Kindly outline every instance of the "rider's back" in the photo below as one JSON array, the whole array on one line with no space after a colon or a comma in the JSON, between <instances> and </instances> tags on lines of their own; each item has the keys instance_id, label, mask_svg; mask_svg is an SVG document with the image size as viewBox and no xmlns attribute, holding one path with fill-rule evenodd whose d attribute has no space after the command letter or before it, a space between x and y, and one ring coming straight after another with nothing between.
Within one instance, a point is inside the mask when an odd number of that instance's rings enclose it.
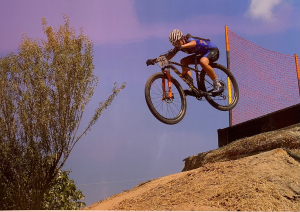
<instances>
[{"instance_id":1,"label":"rider's back","mask_svg":"<svg viewBox=\"0 0 300 212\"><path fill-rule=\"evenodd\" d=\"M217 46L210 41L205 39L198 39L194 37L190 36L185 38L187 43L192 42L194 39L196 42L196 46L191 48L182 49L181 51L182 51L189 54L197 53L204 54L208 52L211 48L217 48Z\"/></svg>"}]
</instances>

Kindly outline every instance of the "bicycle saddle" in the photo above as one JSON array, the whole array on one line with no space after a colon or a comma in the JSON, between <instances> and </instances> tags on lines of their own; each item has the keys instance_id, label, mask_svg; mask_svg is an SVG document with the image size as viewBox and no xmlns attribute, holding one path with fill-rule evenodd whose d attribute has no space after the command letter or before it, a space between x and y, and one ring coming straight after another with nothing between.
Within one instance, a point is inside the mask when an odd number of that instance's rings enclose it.
<instances>
[{"instance_id":1,"label":"bicycle saddle","mask_svg":"<svg viewBox=\"0 0 300 212\"><path fill-rule=\"evenodd\" d=\"M195 54L194 57L198 58L203 57L203 54Z\"/></svg>"}]
</instances>

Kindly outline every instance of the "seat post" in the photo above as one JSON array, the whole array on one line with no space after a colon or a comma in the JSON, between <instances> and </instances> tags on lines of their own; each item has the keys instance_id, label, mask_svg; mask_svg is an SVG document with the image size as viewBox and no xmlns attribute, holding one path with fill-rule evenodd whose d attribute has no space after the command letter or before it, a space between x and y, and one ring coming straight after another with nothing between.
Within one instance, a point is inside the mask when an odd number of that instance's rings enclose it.
<instances>
[{"instance_id":1,"label":"seat post","mask_svg":"<svg viewBox=\"0 0 300 212\"><path fill-rule=\"evenodd\" d=\"M195 70L198 70L195 72L196 76L197 88L199 89L200 88L199 85L200 84L199 81L199 77L198 68L197 61L197 57L195 57Z\"/></svg>"},{"instance_id":2,"label":"seat post","mask_svg":"<svg viewBox=\"0 0 300 212\"><path fill-rule=\"evenodd\" d=\"M198 70L197 61L197 57L195 57L195 69Z\"/></svg>"}]
</instances>

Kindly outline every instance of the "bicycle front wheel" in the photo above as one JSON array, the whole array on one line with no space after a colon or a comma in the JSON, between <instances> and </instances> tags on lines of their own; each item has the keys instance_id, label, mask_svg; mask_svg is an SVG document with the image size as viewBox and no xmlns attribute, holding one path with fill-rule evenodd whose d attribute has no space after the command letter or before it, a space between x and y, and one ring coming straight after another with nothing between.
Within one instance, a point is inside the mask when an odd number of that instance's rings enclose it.
<instances>
[{"instance_id":1,"label":"bicycle front wheel","mask_svg":"<svg viewBox=\"0 0 300 212\"><path fill-rule=\"evenodd\" d=\"M237 105L239 98L239 90L237 82L233 75L228 69L221 65L216 63L214 63L210 65L213 68L216 75L221 83L225 86L224 91L223 93L214 97L212 96L205 96L205 97L209 104L210 104L215 108L222 111L227 111L232 109ZM211 92L213 89L213 82L204 70L202 70L200 74L200 86L201 90L208 92Z\"/></svg>"},{"instance_id":2,"label":"bicycle front wheel","mask_svg":"<svg viewBox=\"0 0 300 212\"><path fill-rule=\"evenodd\" d=\"M147 81L145 87L145 98L148 106L152 114L160 121L166 124L172 125L176 124L182 120L185 115L186 111L186 100L183 89L180 85L177 80L171 77L171 84L172 94L173 94L172 98L166 97L169 92L168 83L166 75L162 73L154 73ZM165 93L164 94L163 81L166 83L165 89Z\"/></svg>"}]
</instances>

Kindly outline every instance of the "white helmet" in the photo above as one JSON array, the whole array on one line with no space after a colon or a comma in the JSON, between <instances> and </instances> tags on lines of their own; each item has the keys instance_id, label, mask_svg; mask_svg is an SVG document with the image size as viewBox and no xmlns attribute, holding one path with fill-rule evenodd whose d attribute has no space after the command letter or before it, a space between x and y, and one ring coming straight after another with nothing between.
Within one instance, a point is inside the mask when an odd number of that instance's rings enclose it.
<instances>
[{"instance_id":1,"label":"white helmet","mask_svg":"<svg viewBox=\"0 0 300 212\"><path fill-rule=\"evenodd\" d=\"M169 37L169 42L170 40L171 44L175 45L174 44L183 37L183 33L179 30L178 29L174 29L170 34Z\"/></svg>"}]
</instances>

